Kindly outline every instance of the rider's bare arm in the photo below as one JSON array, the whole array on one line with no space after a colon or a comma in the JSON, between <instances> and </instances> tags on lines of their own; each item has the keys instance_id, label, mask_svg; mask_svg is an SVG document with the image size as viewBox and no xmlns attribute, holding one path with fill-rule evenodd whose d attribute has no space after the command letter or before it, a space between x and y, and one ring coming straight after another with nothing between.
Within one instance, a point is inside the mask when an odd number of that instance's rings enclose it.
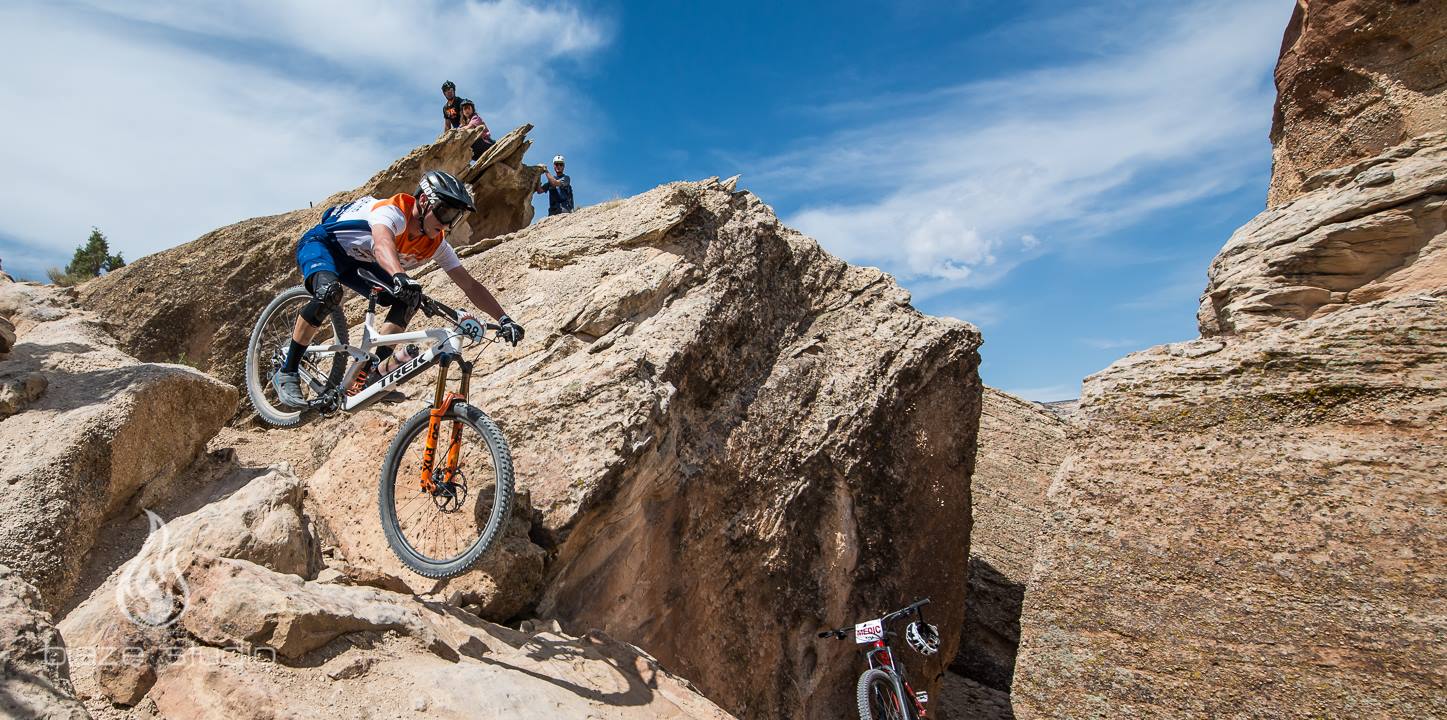
<instances>
[{"instance_id":1,"label":"rider's bare arm","mask_svg":"<svg viewBox=\"0 0 1447 720\"><path fill-rule=\"evenodd\" d=\"M473 277L464 266L446 270L447 274L468 298L472 305L487 313L496 319L501 318L504 314L503 309L490 291Z\"/></svg>"},{"instance_id":2,"label":"rider's bare arm","mask_svg":"<svg viewBox=\"0 0 1447 720\"><path fill-rule=\"evenodd\" d=\"M388 226L377 224L371 224L371 229L373 241L373 254L377 263L388 272L394 274L403 272L396 247L394 233Z\"/></svg>"}]
</instances>

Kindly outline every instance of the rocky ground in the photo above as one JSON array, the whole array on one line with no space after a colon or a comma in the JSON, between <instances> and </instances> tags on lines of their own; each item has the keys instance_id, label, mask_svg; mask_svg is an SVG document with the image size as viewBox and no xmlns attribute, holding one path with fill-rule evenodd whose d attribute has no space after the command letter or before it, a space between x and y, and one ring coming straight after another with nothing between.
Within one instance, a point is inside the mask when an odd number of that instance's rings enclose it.
<instances>
[{"instance_id":1,"label":"rocky ground","mask_svg":"<svg viewBox=\"0 0 1447 720\"><path fill-rule=\"evenodd\" d=\"M1015 720L1009 693L980 683L952 672L946 672L938 694L926 708L936 720Z\"/></svg>"}]
</instances>

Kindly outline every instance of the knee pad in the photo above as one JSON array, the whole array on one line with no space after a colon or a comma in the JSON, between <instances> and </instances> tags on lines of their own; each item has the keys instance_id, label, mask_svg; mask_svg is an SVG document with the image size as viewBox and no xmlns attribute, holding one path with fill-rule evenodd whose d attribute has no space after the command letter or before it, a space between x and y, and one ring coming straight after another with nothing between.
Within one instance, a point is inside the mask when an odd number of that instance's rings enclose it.
<instances>
[{"instance_id":1,"label":"knee pad","mask_svg":"<svg viewBox=\"0 0 1447 720\"><path fill-rule=\"evenodd\" d=\"M326 271L322 271L315 274L311 279L308 289L314 297L301 312L301 317L309 324L313 326L319 326L325 318L341 305L343 287L336 275Z\"/></svg>"}]
</instances>

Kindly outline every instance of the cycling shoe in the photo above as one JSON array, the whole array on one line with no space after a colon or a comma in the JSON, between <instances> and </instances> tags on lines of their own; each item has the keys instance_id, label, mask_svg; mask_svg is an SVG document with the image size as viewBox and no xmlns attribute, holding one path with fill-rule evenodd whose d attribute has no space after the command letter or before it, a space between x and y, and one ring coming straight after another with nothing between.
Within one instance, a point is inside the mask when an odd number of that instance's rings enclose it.
<instances>
[{"instance_id":1,"label":"cycling shoe","mask_svg":"<svg viewBox=\"0 0 1447 720\"><path fill-rule=\"evenodd\" d=\"M300 377L298 372L288 372L280 371L273 376L273 384L278 400L283 404L296 409L304 408L308 405L302 396L300 384Z\"/></svg>"}]
</instances>

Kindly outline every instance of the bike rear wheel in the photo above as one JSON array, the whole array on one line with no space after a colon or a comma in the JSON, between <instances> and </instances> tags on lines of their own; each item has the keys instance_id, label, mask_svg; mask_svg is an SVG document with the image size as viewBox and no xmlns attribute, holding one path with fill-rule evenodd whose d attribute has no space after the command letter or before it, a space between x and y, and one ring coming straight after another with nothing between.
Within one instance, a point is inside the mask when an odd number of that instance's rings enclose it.
<instances>
[{"instance_id":1,"label":"bike rear wheel","mask_svg":"<svg viewBox=\"0 0 1447 720\"><path fill-rule=\"evenodd\" d=\"M248 345L245 366L245 382L249 400L260 418L269 425L280 427L292 426L301 422L304 411L280 403L272 382L274 374L282 368L299 312L311 301L311 295L301 286L282 291L263 311L254 326ZM311 399L341 384L350 357L343 352L326 356L315 356L309 353L304 357L299 367L304 397ZM310 344L316 345L347 344L347 325L343 311L336 307Z\"/></svg>"},{"instance_id":2,"label":"bike rear wheel","mask_svg":"<svg viewBox=\"0 0 1447 720\"><path fill-rule=\"evenodd\" d=\"M421 479L431 409L424 409L403 423L387 452L380 476L379 507L383 529L392 551L413 571L430 578L452 577L466 571L499 540L511 513L514 490L513 468L509 449L496 423L478 408L459 401L442 417L437 434L431 478L436 488L433 492L423 491ZM448 479L448 453L455 436L458 450L457 474Z\"/></svg>"},{"instance_id":3,"label":"bike rear wheel","mask_svg":"<svg viewBox=\"0 0 1447 720\"><path fill-rule=\"evenodd\" d=\"M901 712L901 699L895 677L889 672L881 668L873 668L861 674L857 687L857 703L860 720L909 720L908 716Z\"/></svg>"}]
</instances>

